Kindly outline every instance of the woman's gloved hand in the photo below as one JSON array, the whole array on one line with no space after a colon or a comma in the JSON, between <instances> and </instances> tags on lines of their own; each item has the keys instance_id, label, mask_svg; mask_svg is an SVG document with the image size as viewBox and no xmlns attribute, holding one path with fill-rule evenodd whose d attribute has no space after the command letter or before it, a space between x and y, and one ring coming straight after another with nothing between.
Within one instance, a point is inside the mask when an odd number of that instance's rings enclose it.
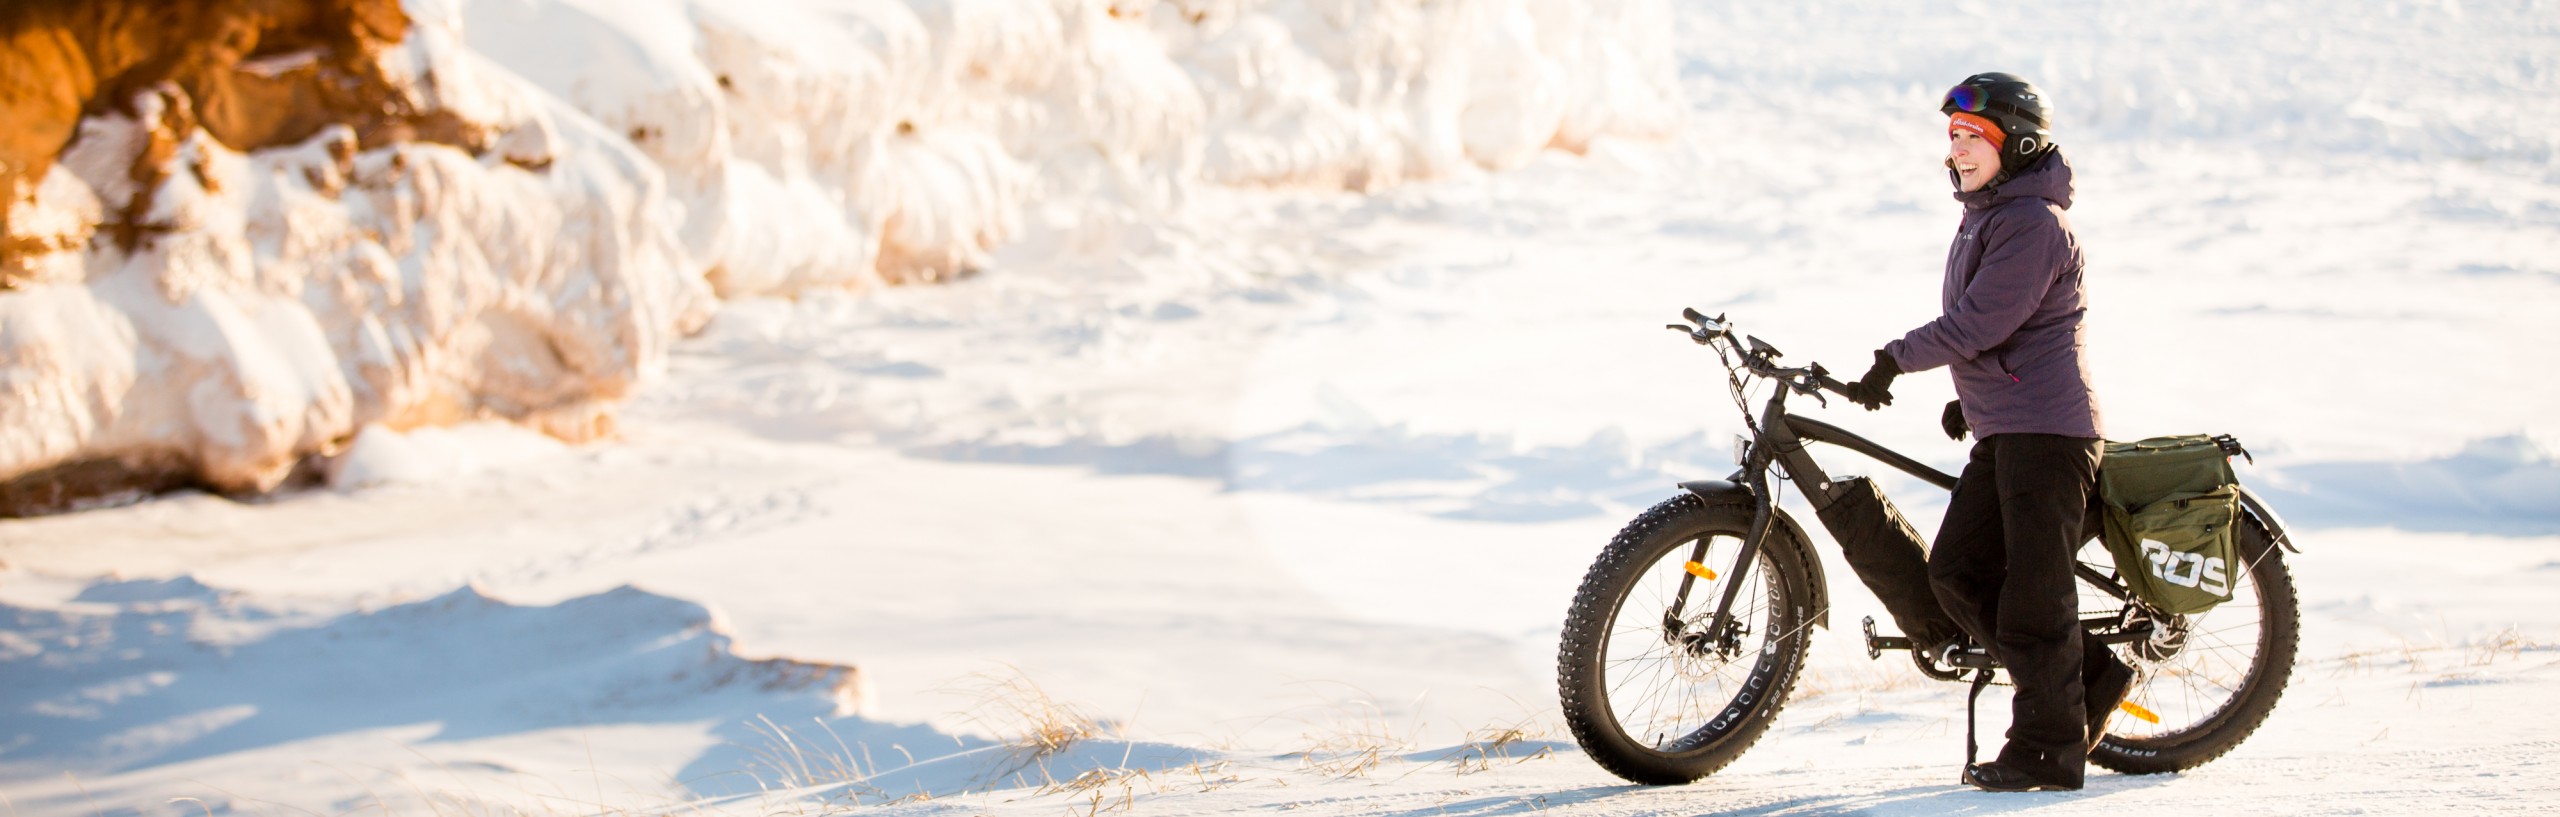
<instances>
[{"instance_id":1,"label":"woman's gloved hand","mask_svg":"<svg viewBox=\"0 0 2560 817\"><path fill-rule=\"evenodd\" d=\"M1875 363L1858 381L1848 384L1844 395L1851 401L1872 411L1893 403L1888 387L1903 371L1886 351L1879 349L1874 352Z\"/></svg>"},{"instance_id":2,"label":"woman's gloved hand","mask_svg":"<svg viewBox=\"0 0 2560 817\"><path fill-rule=\"evenodd\" d=\"M1969 431L1969 426L1962 411L1960 400L1951 400L1946 405L1941 418L1942 428L1951 440L1961 441Z\"/></svg>"}]
</instances>

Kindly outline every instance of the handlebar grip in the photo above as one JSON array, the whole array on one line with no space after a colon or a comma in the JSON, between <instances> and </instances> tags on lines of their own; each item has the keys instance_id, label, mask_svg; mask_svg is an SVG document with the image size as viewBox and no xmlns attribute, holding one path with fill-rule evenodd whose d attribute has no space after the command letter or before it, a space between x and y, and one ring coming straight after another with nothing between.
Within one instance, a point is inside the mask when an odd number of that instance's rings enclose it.
<instances>
[{"instance_id":1,"label":"handlebar grip","mask_svg":"<svg viewBox=\"0 0 2560 817\"><path fill-rule=\"evenodd\" d=\"M1682 315L1689 320L1702 326L1711 320L1691 307L1684 307Z\"/></svg>"}]
</instances>

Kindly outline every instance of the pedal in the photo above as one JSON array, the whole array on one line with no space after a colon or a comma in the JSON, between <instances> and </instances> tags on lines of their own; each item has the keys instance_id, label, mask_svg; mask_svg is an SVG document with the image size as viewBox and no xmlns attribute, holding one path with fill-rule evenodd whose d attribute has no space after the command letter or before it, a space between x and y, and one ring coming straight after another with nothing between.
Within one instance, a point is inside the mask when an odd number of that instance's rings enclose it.
<instances>
[{"instance_id":1,"label":"pedal","mask_svg":"<svg viewBox=\"0 0 2560 817\"><path fill-rule=\"evenodd\" d=\"M1874 619L1870 616L1862 619L1862 627L1866 649L1871 660L1879 659L1883 650L1907 650L1912 648L1912 642L1906 637L1877 635Z\"/></svg>"},{"instance_id":2,"label":"pedal","mask_svg":"<svg viewBox=\"0 0 2560 817\"><path fill-rule=\"evenodd\" d=\"M1967 647L1960 641L1946 646L1943 653L1939 656L1941 663L1949 667L1970 670L1993 669L2001 667L1997 660L1981 647Z\"/></svg>"}]
</instances>

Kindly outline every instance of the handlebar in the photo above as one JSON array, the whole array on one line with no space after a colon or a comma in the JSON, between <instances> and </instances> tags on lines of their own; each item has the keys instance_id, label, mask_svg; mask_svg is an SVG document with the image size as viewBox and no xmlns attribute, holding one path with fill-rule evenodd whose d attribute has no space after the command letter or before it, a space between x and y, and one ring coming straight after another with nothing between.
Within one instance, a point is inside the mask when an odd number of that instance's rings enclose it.
<instances>
[{"instance_id":1,"label":"handlebar","mask_svg":"<svg viewBox=\"0 0 2560 817\"><path fill-rule=\"evenodd\" d=\"M1682 316L1702 328L1722 333L1725 329L1724 320L1721 315L1714 319L1709 319L1693 308L1684 307Z\"/></svg>"},{"instance_id":2,"label":"handlebar","mask_svg":"<svg viewBox=\"0 0 2560 817\"><path fill-rule=\"evenodd\" d=\"M1793 390L1825 402L1819 392L1827 391L1847 397L1847 385L1831 377L1827 369L1817 362L1801 367L1781 367L1774 360L1781 355L1777 349L1755 337L1744 336L1739 340L1732 324L1722 314L1711 319L1693 308L1684 308L1682 314L1691 324L1668 324L1665 328L1687 334L1694 343L1708 346L1721 339L1740 359L1740 367L1756 375L1778 381Z\"/></svg>"}]
</instances>

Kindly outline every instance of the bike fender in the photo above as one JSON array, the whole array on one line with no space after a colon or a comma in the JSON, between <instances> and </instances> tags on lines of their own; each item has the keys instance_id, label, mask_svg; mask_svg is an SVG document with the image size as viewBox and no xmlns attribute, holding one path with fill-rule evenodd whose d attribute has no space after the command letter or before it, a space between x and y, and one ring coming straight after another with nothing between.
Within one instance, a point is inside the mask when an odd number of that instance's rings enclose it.
<instances>
[{"instance_id":1,"label":"bike fender","mask_svg":"<svg viewBox=\"0 0 2560 817\"><path fill-rule=\"evenodd\" d=\"M1691 481L1679 483L1679 487L1699 496L1703 499L1714 499L1732 497L1749 497L1754 494L1748 486L1729 480L1717 479Z\"/></svg>"},{"instance_id":2,"label":"bike fender","mask_svg":"<svg viewBox=\"0 0 2560 817\"><path fill-rule=\"evenodd\" d=\"M1813 622L1818 628L1829 629L1828 615L1831 606L1828 597L1828 584L1821 559L1811 549L1811 540L1802 526L1782 510L1775 510L1777 522L1785 527L1789 539L1807 573L1812 592ZM1728 480L1711 479L1681 482L1678 486L1704 499L1744 498L1753 497L1754 493L1748 486Z\"/></svg>"},{"instance_id":3,"label":"bike fender","mask_svg":"<svg viewBox=\"0 0 2560 817\"><path fill-rule=\"evenodd\" d=\"M2262 523L2276 543L2283 547L2286 551L2297 554L2301 552L2291 539L2284 523L2271 507L2245 485L2236 486L2243 508Z\"/></svg>"}]
</instances>

